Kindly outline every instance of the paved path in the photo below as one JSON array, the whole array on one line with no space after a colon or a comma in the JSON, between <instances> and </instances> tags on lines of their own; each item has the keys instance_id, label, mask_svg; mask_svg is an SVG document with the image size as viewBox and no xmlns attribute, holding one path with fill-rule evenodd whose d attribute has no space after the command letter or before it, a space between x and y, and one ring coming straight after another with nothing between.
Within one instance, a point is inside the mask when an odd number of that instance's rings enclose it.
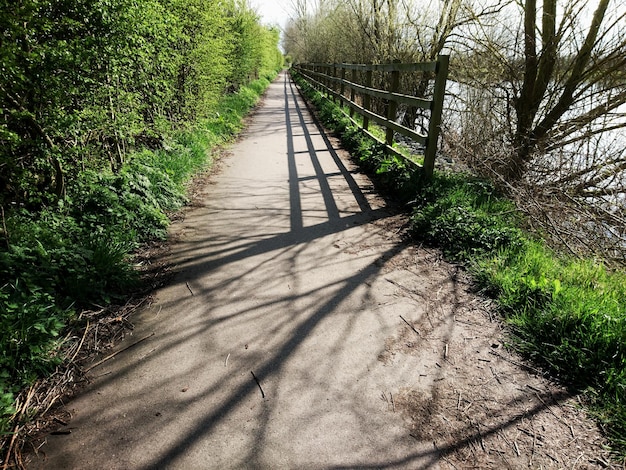
<instances>
[{"instance_id":1,"label":"paved path","mask_svg":"<svg viewBox=\"0 0 626 470\"><path fill-rule=\"evenodd\" d=\"M416 373L425 358L406 355L398 359L389 350L388 340L406 326L399 316L416 320L424 311L417 296L403 295L399 285L415 288L420 280L407 268L411 258L392 228L395 219L371 186L315 123L288 76L282 75L270 86L264 103L207 188L205 200L172 228L178 236L171 255L177 271L173 283L157 292L157 301L135 318L136 330L119 348L153 332L154 336L91 371L94 378L82 395L67 405L73 416L71 435L50 436L33 468L60 469L232 469L438 468L439 458L431 442L421 442L410 436L405 418L392 400L401 389L427 390L437 374Z\"/></svg>"}]
</instances>

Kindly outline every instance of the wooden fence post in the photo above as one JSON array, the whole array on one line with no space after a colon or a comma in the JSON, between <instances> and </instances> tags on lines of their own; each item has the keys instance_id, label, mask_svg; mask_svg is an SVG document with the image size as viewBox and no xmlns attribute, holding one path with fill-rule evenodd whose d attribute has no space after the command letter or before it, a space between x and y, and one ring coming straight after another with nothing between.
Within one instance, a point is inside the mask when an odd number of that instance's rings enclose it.
<instances>
[{"instance_id":1,"label":"wooden fence post","mask_svg":"<svg viewBox=\"0 0 626 470\"><path fill-rule=\"evenodd\" d=\"M399 70L392 70L391 75L390 92L397 93L399 89L400 79L399 81L400 74ZM397 107L397 102L393 99L388 100L387 113L387 120L391 121L395 121L396 117ZM394 129L387 127L386 130L386 143L389 147L393 145ZM398 60L394 60L394 64L398 64L401 62Z\"/></svg>"},{"instance_id":2,"label":"wooden fence post","mask_svg":"<svg viewBox=\"0 0 626 470\"><path fill-rule=\"evenodd\" d=\"M342 63L341 65L341 73L340 94L340 106L343 110L344 104L345 82L345 80L346 70Z\"/></svg>"},{"instance_id":3,"label":"wooden fence post","mask_svg":"<svg viewBox=\"0 0 626 470\"><path fill-rule=\"evenodd\" d=\"M353 68L351 72L351 81L352 83L356 83L357 79L357 72L356 68ZM350 93L350 99L353 103L355 100L355 92L354 88L351 88ZM354 116L354 112L355 112L353 107L350 107L350 112L349 114L352 119Z\"/></svg>"},{"instance_id":4,"label":"wooden fence post","mask_svg":"<svg viewBox=\"0 0 626 470\"><path fill-rule=\"evenodd\" d=\"M423 171L424 177L428 179L432 177L433 173L439 133L440 132L443 104L448 73L449 59L449 55L440 55L437 60L437 64L435 74L436 74L433 100L430 107L431 113L423 167Z\"/></svg>"},{"instance_id":5,"label":"wooden fence post","mask_svg":"<svg viewBox=\"0 0 626 470\"><path fill-rule=\"evenodd\" d=\"M325 80L323 76L319 76L317 77L318 87L318 91L323 94L323 88ZM318 73L323 75L324 71L324 67L321 65L317 65L316 67Z\"/></svg>"},{"instance_id":6,"label":"wooden fence post","mask_svg":"<svg viewBox=\"0 0 626 470\"><path fill-rule=\"evenodd\" d=\"M326 94L329 95L329 99L334 102L334 99L331 93L332 87L332 83L330 79L331 69L330 65L325 66L325 76Z\"/></svg>"},{"instance_id":7,"label":"wooden fence post","mask_svg":"<svg viewBox=\"0 0 626 470\"><path fill-rule=\"evenodd\" d=\"M337 89L336 83L331 79L331 86L333 94L332 95L332 99L334 103L337 103L337 99L336 95ZM337 77L337 68L336 64L332 64L332 77L333 79Z\"/></svg>"},{"instance_id":8,"label":"wooden fence post","mask_svg":"<svg viewBox=\"0 0 626 470\"><path fill-rule=\"evenodd\" d=\"M433 175L439 135L441 131L442 115L449 64L449 55L440 55L435 62L401 65L396 61L392 64L386 64L382 66L366 65L362 66L341 64L304 64L299 67L314 84L314 87L324 94L328 99L339 103L341 108L345 108L348 98L346 94L346 71L350 67L352 83L359 84L356 89L350 86L349 100L354 103L358 102L357 106L350 106L350 118L357 114L363 117L362 130L368 131L370 119L367 114L372 114L372 96L386 100L387 106L385 111L386 117L375 115L373 119L386 127L384 144L388 146L391 152L402 158L402 154L392 149L395 132L408 136L425 147L423 164L420 173L416 173L415 177L429 179ZM432 100L398 94L400 90L400 74L402 70L434 71L434 91ZM395 122L399 103L430 110L430 117L426 136L412 129ZM387 71L391 73L388 90L373 89L374 70ZM342 69L339 74L337 68Z\"/></svg>"},{"instance_id":9,"label":"wooden fence post","mask_svg":"<svg viewBox=\"0 0 626 470\"><path fill-rule=\"evenodd\" d=\"M366 71L366 81L365 86L371 89L372 83L372 76L373 74L371 69ZM370 110L370 94L365 94L363 98L363 108L368 111ZM368 131L369 125L369 117L365 116L363 118L363 129Z\"/></svg>"}]
</instances>

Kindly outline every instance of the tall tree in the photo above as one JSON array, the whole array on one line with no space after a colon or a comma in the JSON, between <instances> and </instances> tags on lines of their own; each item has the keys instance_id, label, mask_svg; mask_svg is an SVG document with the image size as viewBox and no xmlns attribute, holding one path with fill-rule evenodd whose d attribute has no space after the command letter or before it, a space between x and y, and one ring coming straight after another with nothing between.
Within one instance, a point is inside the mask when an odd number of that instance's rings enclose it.
<instances>
[{"instance_id":1,"label":"tall tree","mask_svg":"<svg viewBox=\"0 0 626 470\"><path fill-rule=\"evenodd\" d=\"M516 115L516 124L514 138L515 151L503 169L503 174L509 179L518 179L522 177L536 152L571 139L583 129L626 103L626 78L622 72L626 66L626 43L620 29L625 16L616 10L608 11L612 0L597 0L588 25L583 29L589 3L576 0L561 3L556 0L545 0L539 5L536 0L526 0L523 4L523 73L520 87L513 83L514 94L513 103ZM577 138L584 138L590 134L581 133Z\"/></svg>"}]
</instances>

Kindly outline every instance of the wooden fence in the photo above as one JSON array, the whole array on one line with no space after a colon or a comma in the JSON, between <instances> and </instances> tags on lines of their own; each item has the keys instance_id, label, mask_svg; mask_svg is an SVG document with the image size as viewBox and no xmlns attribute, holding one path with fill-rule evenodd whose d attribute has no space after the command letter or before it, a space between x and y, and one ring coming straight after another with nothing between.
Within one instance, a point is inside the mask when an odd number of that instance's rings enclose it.
<instances>
[{"instance_id":1,"label":"wooden fence","mask_svg":"<svg viewBox=\"0 0 626 470\"><path fill-rule=\"evenodd\" d=\"M297 64L292 67L314 87L335 101L339 101L340 106L348 106L350 110L348 117L372 138L385 145L386 150L413 164L420 166L393 148L394 134L396 132L411 139L424 147L424 160L421 166L425 177L429 178L433 173L449 64L449 55L439 55L436 61L406 64L397 62L392 63L367 65L359 64ZM426 133L418 132L413 126L409 127L397 122L398 104L430 112ZM418 82L424 85L419 87L422 93L426 92L428 80L433 80L432 99L400 93L401 74L409 74L422 71L422 77ZM386 129L386 138L383 143L368 131L370 120L377 123ZM386 79L380 79L379 83L386 84L387 89L376 88L372 86L374 73L386 75ZM362 126L353 119L355 111L363 117ZM373 100L381 101L384 106L373 106ZM346 78L349 71L350 79Z\"/></svg>"}]
</instances>

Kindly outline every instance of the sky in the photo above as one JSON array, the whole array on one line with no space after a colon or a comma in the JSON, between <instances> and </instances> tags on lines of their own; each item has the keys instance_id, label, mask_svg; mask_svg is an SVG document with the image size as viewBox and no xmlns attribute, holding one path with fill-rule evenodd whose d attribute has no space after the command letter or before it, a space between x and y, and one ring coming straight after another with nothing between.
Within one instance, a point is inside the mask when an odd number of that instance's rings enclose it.
<instances>
[{"instance_id":1,"label":"sky","mask_svg":"<svg viewBox=\"0 0 626 470\"><path fill-rule=\"evenodd\" d=\"M291 9L291 0L249 0L249 5L259 13L264 24L276 24L283 28L284 28L290 15Z\"/></svg>"}]
</instances>

